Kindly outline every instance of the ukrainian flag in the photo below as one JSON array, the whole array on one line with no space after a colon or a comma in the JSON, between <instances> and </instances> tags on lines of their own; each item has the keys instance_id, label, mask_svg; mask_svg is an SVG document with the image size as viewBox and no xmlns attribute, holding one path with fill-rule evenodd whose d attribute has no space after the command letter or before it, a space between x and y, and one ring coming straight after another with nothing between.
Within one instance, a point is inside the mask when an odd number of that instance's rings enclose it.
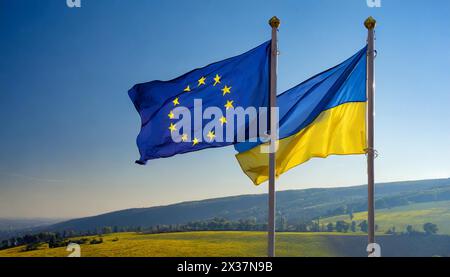
<instances>
[{"instance_id":1,"label":"ukrainian flag","mask_svg":"<svg viewBox=\"0 0 450 277\"><path fill-rule=\"evenodd\" d=\"M290 169L305 162L314 157L324 158L330 155L364 154L367 147L366 134L366 60L367 46L348 59L340 64L317 75L277 96L277 100L279 108L279 134L278 149L276 153L276 177ZM246 142L235 145L235 149L239 152L236 156L242 169L257 186L267 180L269 175L268 154L261 151L261 147L268 147L260 142Z\"/></svg>"}]
</instances>

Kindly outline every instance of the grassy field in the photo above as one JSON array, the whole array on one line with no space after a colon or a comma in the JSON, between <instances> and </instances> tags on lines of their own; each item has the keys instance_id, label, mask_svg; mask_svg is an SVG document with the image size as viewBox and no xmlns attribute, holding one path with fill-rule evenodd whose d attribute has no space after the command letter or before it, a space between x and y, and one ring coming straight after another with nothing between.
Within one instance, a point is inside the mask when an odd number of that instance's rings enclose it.
<instances>
[{"instance_id":1,"label":"grassy field","mask_svg":"<svg viewBox=\"0 0 450 277\"><path fill-rule=\"evenodd\" d=\"M212 256L240 257L245 256L266 256L266 233L262 232L213 231L209 232L197 232L154 234L122 233L103 235L103 244L81 244L81 256L86 257L187 257ZM379 227L376 241L382 245L382 256L450 256L450 205L450 201L414 204L390 209L376 210L376 222ZM276 243L276 256L324 257L329 256L365 256L366 234L360 233L300 233L278 232ZM47 244L43 244L38 250L25 251L23 246L0 251L0 257L66 257L69 253L62 247L49 249ZM407 225L412 225L418 230L422 230L422 225L428 221L438 225L440 234L448 234L435 236L395 236L383 235L386 230L395 225L397 231L403 231ZM350 222L349 215L341 215L320 220L324 224L341 220ZM354 220L358 222L367 218L367 213L354 213Z\"/></svg>"},{"instance_id":2,"label":"grassy field","mask_svg":"<svg viewBox=\"0 0 450 277\"><path fill-rule=\"evenodd\" d=\"M395 225L396 231L404 231L407 225L412 225L417 230L423 231L422 227L424 223L430 222L436 224L439 229L438 233L443 234L450 234L450 201L441 201L437 202L431 202L407 205L408 206L402 206L389 209L376 210L376 223L379 227L379 231L384 232ZM329 221L334 223L339 220L350 222L350 219L348 215L343 215L327 218L320 220L326 225ZM367 219L367 212L361 212L356 214L355 212L353 220L359 222Z\"/></svg>"},{"instance_id":3,"label":"grassy field","mask_svg":"<svg viewBox=\"0 0 450 277\"><path fill-rule=\"evenodd\" d=\"M244 256L266 256L266 233L262 232L189 232L187 233L150 234L122 233L103 235L103 243L94 245L86 244L81 245L81 256L86 257L180 257L215 256L237 257ZM277 256L292 256L313 257L336 256L365 256L366 236L362 235L327 233L278 233L276 244ZM382 246L382 253L386 256L431 256L435 255L450 256L450 236L417 237L397 236L379 236L378 241ZM24 251L24 247L18 247L0 251L0 257L63 257L69 254L64 247L49 249L47 245L43 245L40 250Z\"/></svg>"}]
</instances>

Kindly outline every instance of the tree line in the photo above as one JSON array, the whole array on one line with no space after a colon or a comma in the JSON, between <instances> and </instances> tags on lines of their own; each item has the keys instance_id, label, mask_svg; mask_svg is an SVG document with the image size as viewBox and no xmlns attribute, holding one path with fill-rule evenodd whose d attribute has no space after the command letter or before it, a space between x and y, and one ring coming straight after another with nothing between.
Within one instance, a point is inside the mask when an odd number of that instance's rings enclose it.
<instances>
[{"instance_id":1,"label":"tree line","mask_svg":"<svg viewBox=\"0 0 450 277\"><path fill-rule=\"evenodd\" d=\"M193 221L183 224L158 225L147 227L107 226L94 230L82 232L72 230L68 230L60 232L44 232L15 237L5 240L0 243L0 249L4 249L19 246L26 245L25 250L33 250L38 248L42 243L48 243L49 248L63 247L72 242L80 244L97 244L103 242L102 235L111 233L126 232L134 232L151 234L175 232L206 231L267 231L267 223L257 222L256 218L243 219L235 221L217 217L212 219ZM368 232L368 224L366 220L360 222L352 221L349 223L343 220L339 220L335 222L321 223L319 219L308 222L300 222L296 224L288 224L286 217L280 215L276 223L276 231L281 232L340 232L344 233L351 232ZM408 225L405 230L400 232L395 229L395 226L389 229L385 234L396 235L432 235L438 233L438 228L436 224L426 222L423 226L423 232L414 229L412 225ZM99 236L96 238L74 238L83 236Z\"/></svg>"}]
</instances>

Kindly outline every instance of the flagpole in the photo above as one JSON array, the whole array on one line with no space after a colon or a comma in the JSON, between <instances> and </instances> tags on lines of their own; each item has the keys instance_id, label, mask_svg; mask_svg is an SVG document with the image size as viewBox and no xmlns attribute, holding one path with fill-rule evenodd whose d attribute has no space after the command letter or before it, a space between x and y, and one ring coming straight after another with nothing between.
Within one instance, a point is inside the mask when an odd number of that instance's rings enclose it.
<instances>
[{"instance_id":1,"label":"flagpole","mask_svg":"<svg viewBox=\"0 0 450 277\"><path fill-rule=\"evenodd\" d=\"M269 120L270 142L269 161L269 174L268 197L268 257L275 257L275 167L276 165L275 148L276 119L272 114L272 108L276 107L277 69L277 58L278 54L277 41L277 33L280 21L275 15L269 20L269 24L272 28L271 43L270 75L270 82L269 101L270 105Z\"/></svg>"},{"instance_id":2,"label":"flagpole","mask_svg":"<svg viewBox=\"0 0 450 277\"><path fill-rule=\"evenodd\" d=\"M374 141L374 59L375 55L374 46L374 31L376 24L376 19L370 17L365 20L364 24L368 31L368 35L367 42L368 46L367 51L367 96L368 100L367 107L367 124L368 122L367 131L367 140L368 145L367 154L368 191L368 243L371 244L375 243L375 238L374 193L374 160L375 156ZM368 250L370 255L373 250Z\"/></svg>"}]
</instances>

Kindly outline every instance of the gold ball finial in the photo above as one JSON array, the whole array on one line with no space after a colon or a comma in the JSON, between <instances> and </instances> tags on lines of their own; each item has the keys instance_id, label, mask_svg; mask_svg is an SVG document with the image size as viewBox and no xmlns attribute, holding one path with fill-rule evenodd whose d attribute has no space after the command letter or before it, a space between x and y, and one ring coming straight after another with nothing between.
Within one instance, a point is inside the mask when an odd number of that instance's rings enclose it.
<instances>
[{"instance_id":1,"label":"gold ball finial","mask_svg":"<svg viewBox=\"0 0 450 277\"><path fill-rule=\"evenodd\" d=\"M374 29L376 25L376 20L371 16L370 16L365 20L364 24L366 28L370 30L370 29Z\"/></svg>"},{"instance_id":2,"label":"gold ball finial","mask_svg":"<svg viewBox=\"0 0 450 277\"><path fill-rule=\"evenodd\" d=\"M280 20L275 16L274 16L269 20L269 24L273 29L273 27L278 28L280 25Z\"/></svg>"}]
</instances>

